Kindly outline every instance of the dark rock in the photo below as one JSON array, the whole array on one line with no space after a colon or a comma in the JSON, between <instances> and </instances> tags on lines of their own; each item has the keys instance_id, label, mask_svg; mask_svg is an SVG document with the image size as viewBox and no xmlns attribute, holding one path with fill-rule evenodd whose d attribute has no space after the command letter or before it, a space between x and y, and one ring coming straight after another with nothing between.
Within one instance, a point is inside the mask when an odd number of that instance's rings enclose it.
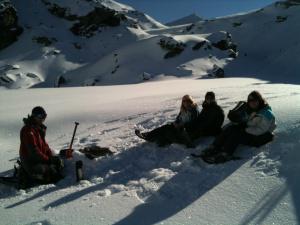
<instances>
[{"instance_id":1,"label":"dark rock","mask_svg":"<svg viewBox=\"0 0 300 225\"><path fill-rule=\"evenodd\" d=\"M84 16L78 18L79 22L74 24L71 28L70 30L76 35L89 37L93 35L100 27L110 26L111 27L119 26L122 20L126 20L126 16L108 8L103 7L103 8L96 7L93 11Z\"/></svg>"},{"instance_id":2,"label":"dark rock","mask_svg":"<svg viewBox=\"0 0 300 225\"><path fill-rule=\"evenodd\" d=\"M223 78L225 77L225 73L224 69L218 66L219 65L214 65L212 70L210 74L209 75L209 76L219 78Z\"/></svg>"},{"instance_id":3,"label":"dark rock","mask_svg":"<svg viewBox=\"0 0 300 225\"><path fill-rule=\"evenodd\" d=\"M23 28L18 25L18 19L16 10L13 6L10 1L6 0L0 0L0 50L8 46L14 42L17 41L18 36L23 33Z\"/></svg>"},{"instance_id":4,"label":"dark rock","mask_svg":"<svg viewBox=\"0 0 300 225\"><path fill-rule=\"evenodd\" d=\"M75 15L71 13L69 8L60 7L58 4L52 3L47 0L42 0L45 5L50 13L58 17L71 21L77 21L70 29L73 34L80 36L88 37L92 37L95 33L99 31L99 28L103 27L108 26L112 27L119 26L121 22L127 20L127 18L124 14L103 6L101 7L96 7L90 12L86 15L82 16Z\"/></svg>"},{"instance_id":5,"label":"dark rock","mask_svg":"<svg viewBox=\"0 0 300 225\"><path fill-rule=\"evenodd\" d=\"M195 26L195 24L192 24L186 27L186 31L191 31Z\"/></svg>"},{"instance_id":6,"label":"dark rock","mask_svg":"<svg viewBox=\"0 0 300 225\"><path fill-rule=\"evenodd\" d=\"M238 27L242 25L242 23L240 22L234 22L233 25L233 27Z\"/></svg>"},{"instance_id":7,"label":"dark rock","mask_svg":"<svg viewBox=\"0 0 300 225\"><path fill-rule=\"evenodd\" d=\"M67 81L61 74L59 77L58 75L55 85L55 87L60 87L68 82Z\"/></svg>"},{"instance_id":8,"label":"dark rock","mask_svg":"<svg viewBox=\"0 0 300 225\"><path fill-rule=\"evenodd\" d=\"M73 46L77 49L79 50L83 48L82 47L79 43L74 42L76 43L73 43Z\"/></svg>"},{"instance_id":9,"label":"dark rock","mask_svg":"<svg viewBox=\"0 0 300 225\"><path fill-rule=\"evenodd\" d=\"M49 38L44 36L41 36L37 37L33 37L32 40L39 44L41 44L45 46L49 46L53 44L53 43L58 41L57 40L56 38Z\"/></svg>"},{"instance_id":10,"label":"dark rock","mask_svg":"<svg viewBox=\"0 0 300 225\"><path fill-rule=\"evenodd\" d=\"M229 42L226 40L220 40L220 41L216 43L212 43L212 44L214 47L224 51L224 50L228 50L229 48Z\"/></svg>"},{"instance_id":11,"label":"dark rock","mask_svg":"<svg viewBox=\"0 0 300 225\"><path fill-rule=\"evenodd\" d=\"M276 22L279 23L286 21L288 17L286 16L277 16L276 18Z\"/></svg>"},{"instance_id":12,"label":"dark rock","mask_svg":"<svg viewBox=\"0 0 300 225\"><path fill-rule=\"evenodd\" d=\"M237 58L238 56L238 52L236 52L231 49L228 50L229 54L229 57L233 58Z\"/></svg>"},{"instance_id":13,"label":"dark rock","mask_svg":"<svg viewBox=\"0 0 300 225\"><path fill-rule=\"evenodd\" d=\"M202 41L197 43L193 46L192 50L193 49L194 50L198 50L204 46L207 42L206 41Z\"/></svg>"},{"instance_id":14,"label":"dark rock","mask_svg":"<svg viewBox=\"0 0 300 225\"><path fill-rule=\"evenodd\" d=\"M49 12L53 15L57 16L57 17L65 19L70 21L74 21L78 19L78 16L71 14L69 9L61 7L58 5L54 3L52 3L46 0L42 0L42 2L46 5Z\"/></svg>"},{"instance_id":15,"label":"dark rock","mask_svg":"<svg viewBox=\"0 0 300 225\"><path fill-rule=\"evenodd\" d=\"M185 48L185 44L177 41L174 39L170 37L166 37L168 38L164 38L160 39L159 45L164 49L168 51L165 55L164 58L166 59L174 57L178 55L183 52Z\"/></svg>"},{"instance_id":16,"label":"dark rock","mask_svg":"<svg viewBox=\"0 0 300 225\"><path fill-rule=\"evenodd\" d=\"M278 7L285 8L285 9L295 6L299 6L300 4L300 0L288 0L286 1L280 1L275 3L275 6Z\"/></svg>"}]
</instances>

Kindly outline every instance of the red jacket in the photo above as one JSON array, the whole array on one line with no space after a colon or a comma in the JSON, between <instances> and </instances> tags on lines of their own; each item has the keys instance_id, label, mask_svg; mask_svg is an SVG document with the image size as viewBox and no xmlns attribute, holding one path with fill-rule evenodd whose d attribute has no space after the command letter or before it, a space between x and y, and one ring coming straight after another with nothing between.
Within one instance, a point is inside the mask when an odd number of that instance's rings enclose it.
<instances>
[{"instance_id":1,"label":"red jacket","mask_svg":"<svg viewBox=\"0 0 300 225\"><path fill-rule=\"evenodd\" d=\"M20 154L21 161L24 161L32 163L47 163L52 155L52 153L45 139L46 131L46 126L42 125L43 126L39 127L33 124L31 119L29 117L28 119L24 119L25 126L21 129L20 135L20 139L21 141L19 154Z\"/></svg>"}]
</instances>

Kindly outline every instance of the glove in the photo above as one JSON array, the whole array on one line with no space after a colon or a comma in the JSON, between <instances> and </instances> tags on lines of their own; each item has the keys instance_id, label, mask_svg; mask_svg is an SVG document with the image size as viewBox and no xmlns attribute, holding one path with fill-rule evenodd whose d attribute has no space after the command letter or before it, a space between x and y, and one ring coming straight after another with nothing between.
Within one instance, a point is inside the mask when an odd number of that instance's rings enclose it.
<instances>
[{"instance_id":1,"label":"glove","mask_svg":"<svg viewBox=\"0 0 300 225\"><path fill-rule=\"evenodd\" d=\"M64 168L64 163L62 159L58 156L51 156L49 160L49 162L51 165L55 165L56 167L56 168L60 169Z\"/></svg>"}]
</instances>

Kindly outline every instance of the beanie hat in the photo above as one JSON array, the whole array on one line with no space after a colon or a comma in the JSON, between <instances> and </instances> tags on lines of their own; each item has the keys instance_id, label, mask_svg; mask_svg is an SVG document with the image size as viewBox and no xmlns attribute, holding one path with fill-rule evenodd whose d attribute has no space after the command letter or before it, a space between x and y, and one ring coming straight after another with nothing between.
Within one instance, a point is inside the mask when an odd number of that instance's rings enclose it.
<instances>
[{"instance_id":1,"label":"beanie hat","mask_svg":"<svg viewBox=\"0 0 300 225\"><path fill-rule=\"evenodd\" d=\"M39 106L37 106L33 108L32 111L31 115L34 117L37 117L43 119L47 117L47 114L43 107Z\"/></svg>"},{"instance_id":2,"label":"beanie hat","mask_svg":"<svg viewBox=\"0 0 300 225\"><path fill-rule=\"evenodd\" d=\"M215 100L215 93L211 91L209 92L207 92L205 96L205 98L209 97Z\"/></svg>"}]
</instances>

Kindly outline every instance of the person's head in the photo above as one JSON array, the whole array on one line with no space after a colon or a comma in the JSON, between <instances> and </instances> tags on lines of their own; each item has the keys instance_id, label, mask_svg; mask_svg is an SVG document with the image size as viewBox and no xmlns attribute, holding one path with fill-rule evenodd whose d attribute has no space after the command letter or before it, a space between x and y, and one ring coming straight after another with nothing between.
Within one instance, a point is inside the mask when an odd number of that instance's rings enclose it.
<instances>
[{"instance_id":1,"label":"person's head","mask_svg":"<svg viewBox=\"0 0 300 225\"><path fill-rule=\"evenodd\" d=\"M252 91L248 96L247 103L249 108L255 111L256 111L262 108L266 105L267 105L267 103L260 93L257 91Z\"/></svg>"},{"instance_id":2,"label":"person's head","mask_svg":"<svg viewBox=\"0 0 300 225\"><path fill-rule=\"evenodd\" d=\"M39 106L37 106L32 109L31 117L34 121L36 124L41 125L45 120L47 116L47 114L43 107Z\"/></svg>"},{"instance_id":3,"label":"person's head","mask_svg":"<svg viewBox=\"0 0 300 225\"><path fill-rule=\"evenodd\" d=\"M216 102L215 97L215 93L211 91L209 92L207 92L205 96L205 101L208 105L209 104Z\"/></svg>"},{"instance_id":4,"label":"person's head","mask_svg":"<svg viewBox=\"0 0 300 225\"><path fill-rule=\"evenodd\" d=\"M195 101L194 101L190 95L184 95L182 98L181 108L181 112L189 110L191 108L195 107L196 105Z\"/></svg>"}]
</instances>

